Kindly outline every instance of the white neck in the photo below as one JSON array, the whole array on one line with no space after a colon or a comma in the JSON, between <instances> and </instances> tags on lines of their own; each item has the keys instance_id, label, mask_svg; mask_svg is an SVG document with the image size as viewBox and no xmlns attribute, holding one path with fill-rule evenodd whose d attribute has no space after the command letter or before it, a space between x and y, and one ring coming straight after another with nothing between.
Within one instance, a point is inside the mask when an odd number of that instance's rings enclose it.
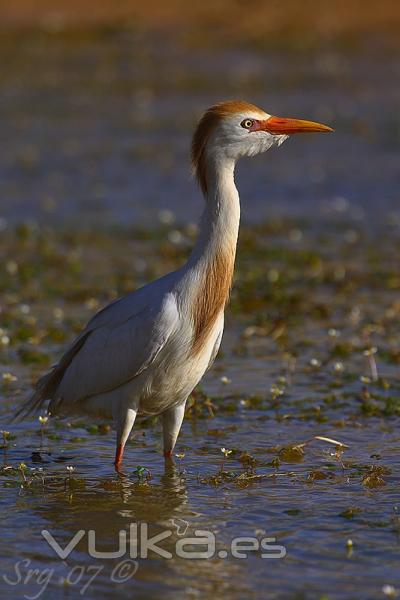
<instances>
[{"instance_id":1,"label":"white neck","mask_svg":"<svg viewBox=\"0 0 400 600\"><path fill-rule=\"evenodd\" d=\"M193 328L193 341L191 351L193 357L208 349L208 339L214 344L215 328L228 300L232 280L240 217L240 207L238 193L234 183L234 160L213 158L208 164L206 173L207 184L206 207L202 218L198 240L185 268L187 275L185 290L189 293L190 300L189 304Z\"/></svg>"},{"instance_id":2,"label":"white neck","mask_svg":"<svg viewBox=\"0 0 400 600\"><path fill-rule=\"evenodd\" d=\"M234 182L234 172L235 162L231 159L217 157L209 161L207 172L207 187L206 206L201 219L199 235L196 244L188 261L188 266L203 266L219 252L229 252L235 255L240 221L240 208L239 195Z\"/></svg>"}]
</instances>

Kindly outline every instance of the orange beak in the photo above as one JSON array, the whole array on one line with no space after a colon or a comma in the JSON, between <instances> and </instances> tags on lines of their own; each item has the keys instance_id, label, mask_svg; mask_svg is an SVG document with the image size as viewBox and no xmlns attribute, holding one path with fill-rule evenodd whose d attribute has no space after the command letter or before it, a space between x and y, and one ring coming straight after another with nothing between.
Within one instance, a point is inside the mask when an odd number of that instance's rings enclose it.
<instances>
[{"instance_id":1,"label":"orange beak","mask_svg":"<svg viewBox=\"0 0 400 600\"><path fill-rule=\"evenodd\" d=\"M272 116L263 122L263 129L271 134L282 135L288 135L296 133L309 132L331 132L335 131L331 127L318 123L310 121L288 118L281 118Z\"/></svg>"}]
</instances>

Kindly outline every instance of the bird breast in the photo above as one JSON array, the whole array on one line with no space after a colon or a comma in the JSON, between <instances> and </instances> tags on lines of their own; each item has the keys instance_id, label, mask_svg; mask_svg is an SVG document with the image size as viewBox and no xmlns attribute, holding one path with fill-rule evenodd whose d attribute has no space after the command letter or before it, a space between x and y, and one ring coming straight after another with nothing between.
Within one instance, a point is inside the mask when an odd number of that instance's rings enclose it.
<instances>
[{"instance_id":1,"label":"bird breast","mask_svg":"<svg viewBox=\"0 0 400 600\"><path fill-rule=\"evenodd\" d=\"M201 350L195 354L192 352L193 336L190 332L190 324L183 319L181 325L170 339L149 371L141 376L142 381L137 383L141 386L140 414L159 414L174 404L184 402L199 382L217 354L222 335L224 318L222 311L215 321L203 343Z\"/></svg>"}]
</instances>

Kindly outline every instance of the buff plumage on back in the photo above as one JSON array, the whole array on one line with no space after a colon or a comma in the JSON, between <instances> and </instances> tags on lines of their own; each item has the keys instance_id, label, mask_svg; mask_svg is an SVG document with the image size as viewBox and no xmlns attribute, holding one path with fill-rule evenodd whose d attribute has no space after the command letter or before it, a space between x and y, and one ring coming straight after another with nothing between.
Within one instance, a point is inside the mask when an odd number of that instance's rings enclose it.
<instances>
[{"instance_id":1,"label":"buff plumage on back","mask_svg":"<svg viewBox=\"0 0 400 600\"><path fill-rule=\"evenodd\" d=\"M235 100L220 103L213 106L204 113L197 126L192 140L191 155L191 159L192 167L204 196L207 195L207 175L206 170L207 166L206 153L206 147L211 135L222 119L235 114L249 112L250 114L259 113L263 114L258 107L252 104L243 101Z\"/></svg>"}]
</instances>

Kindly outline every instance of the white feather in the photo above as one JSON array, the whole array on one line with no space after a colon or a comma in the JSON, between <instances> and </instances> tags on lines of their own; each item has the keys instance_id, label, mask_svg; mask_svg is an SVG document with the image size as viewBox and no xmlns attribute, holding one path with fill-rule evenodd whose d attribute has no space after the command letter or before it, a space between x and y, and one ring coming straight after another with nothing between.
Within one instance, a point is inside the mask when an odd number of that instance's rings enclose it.
<instances>
[{"instance_id":1,"label":"white feather","mask_svg":"<svg viewBox=\"0 0 400 600\"><path fill-rule=\"evenodd\" d=\"M165 452L172 452L182 421L186 399L215 358L221 342L224 318L222 309L199 353L191 353L194 332L193 305L199 287L213 258L224 247L236 248L240 216L239 196L234 183L234 166L239 156L252 155L267 150L272 144L280 144L286 136L273 136L264 132L249 133L240 126L241 119L252 115L238 114L223 120L208 142L207 153L208 197L197 243L187 263L179 270L163 277L114 302L95 315L58 363L50 372L40 379L33 395L17 414L29 413L41 407L46 400L51 400L49 407L51 413L83 412L113 416L116 424L118 448L116 462L120 462L123 448L137 414L163 414Z\"/></svg>"}]
</instances>

